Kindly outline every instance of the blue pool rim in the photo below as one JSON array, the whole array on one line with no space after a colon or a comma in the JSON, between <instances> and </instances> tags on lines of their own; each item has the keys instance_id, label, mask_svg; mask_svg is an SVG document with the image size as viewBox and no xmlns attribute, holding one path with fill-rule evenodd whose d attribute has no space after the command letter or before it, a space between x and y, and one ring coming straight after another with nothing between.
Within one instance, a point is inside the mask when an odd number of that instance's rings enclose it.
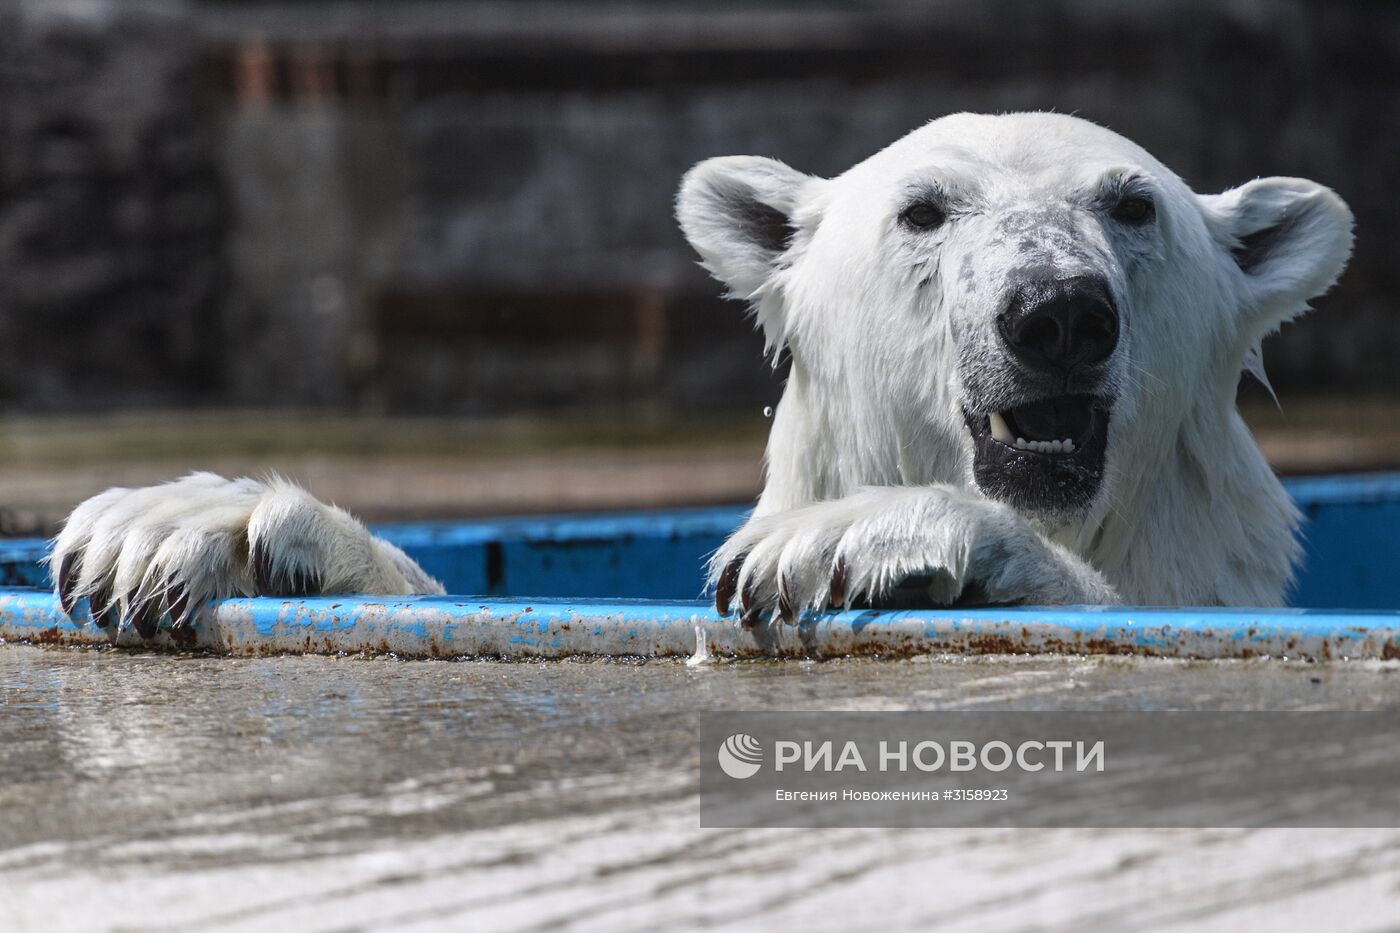
<instances>
[{"instance_id":1,"label":"blue pool rim","mask_svg":"<svg viewBox=\"0 0 1400 933\"><path fill-rule=\"evenodd\" d=\"M1284 658L1318 660L1400 660L1400 612L1092 607L1030 607L953 610L845 611L813 615L792 626L773 623L748 631L704 601L463 599L458 597L325 597L291 600L266 597L228 600L206 607L191 633L163 632L146 642L129 629L98 629L82 610L77 621L68 620L52 593L31 588L0 591L0 638L38 643L196 649L236 655L291 653L391 653L402 657L552 659L577 656L762 658L903 657L921 654L1119 654L1187 658Z\"/></svg>"},{"instance_id":2,"label":"blue pool rim","mask_svg":"<svg viewBox=\"0 0 1400 933\"><path fill-rule=\"evenodd\" d=\"M949 653L1020 653L1125 654L1205 658L1289 657L1316 660L1365 659L1400 661L1400 576L1392 569L1400 549L1400 474L1291 479L1286 484L1308 520L1303 533L1308 562L1296 592L1304 609L1053 607L831 612L808 616L797 626L765 625L751 632L698 599L701 561L747 513L738 507L385 525L375 529L401 546L453 588L484 595L393 598L350 596L289 600L269 597L227 600L202 609L192 632L160 634L149 644L129 630L99 629L83 616L70 621L50 593L42 558L48 543L37 539L0 541L0 639L49 643L187 648L236 654L389 652L406 657L690 657L697 652L731 658L877 656Z\"/></svg>"}]
</instances>

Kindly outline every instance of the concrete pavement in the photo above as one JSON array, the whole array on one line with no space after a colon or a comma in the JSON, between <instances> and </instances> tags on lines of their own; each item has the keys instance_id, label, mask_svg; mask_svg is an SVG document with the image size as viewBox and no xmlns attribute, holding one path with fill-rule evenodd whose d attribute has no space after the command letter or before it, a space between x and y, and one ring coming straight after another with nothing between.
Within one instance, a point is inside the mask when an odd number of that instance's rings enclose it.
<instances>
[{"instance_id":1,"label":"concrete pavement","mask_svg":"<svg viewBox=\"0 0 1400 933\"><path fill-rule=\"evenodd\" d=\"M1392 830L700 830L696 802L696 718L705 709L1400 709L1400 662L1182 661L1123 657L929 656L902 661L750 662L689 666L677 661L436 662L352 657L219 658L0 644L0 929L641 929L700 925L847 930L872 924L929 929L1377 929L1400 915L1400 832Z\"/></svg>"}]
</instances>

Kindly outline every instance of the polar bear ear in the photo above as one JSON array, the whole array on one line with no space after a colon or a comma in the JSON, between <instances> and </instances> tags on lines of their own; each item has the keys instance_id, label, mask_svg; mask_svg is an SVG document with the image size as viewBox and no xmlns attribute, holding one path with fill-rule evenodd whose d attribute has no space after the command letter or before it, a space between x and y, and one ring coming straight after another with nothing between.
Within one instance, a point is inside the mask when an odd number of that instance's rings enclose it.
<instances>
[{"instance_id":1,"label":"polar bear ear","mask_svg":"<svg viewBox=\"0 0 1400 933\"><path fill-rule=\"evenodd\" d=\"M729 287L734 297L750 298L763 286L790 245L798 225L792 220L806 186L817 180L776 160L749 156L711 158L694 166L684 177L677 198L676 214L685 236L701 256L707 269Z\"/></svg>"},{"instance_id":2,"label":"polar bear ear","mask_svg":"<svg viewBox=\"0 0 1400 933\"><path fill-rule=\"evenodd\" d=\"M1201 198L1217 240L1229 251L1245 277L1256 325L1271 329L1302 310L1308 300L1327 291L1339 278L1351 254L1353 217L1348 207L1333 190L1306 179L1275 177L1256 180L1217 195Z\"/></svg>"}]
</instances>

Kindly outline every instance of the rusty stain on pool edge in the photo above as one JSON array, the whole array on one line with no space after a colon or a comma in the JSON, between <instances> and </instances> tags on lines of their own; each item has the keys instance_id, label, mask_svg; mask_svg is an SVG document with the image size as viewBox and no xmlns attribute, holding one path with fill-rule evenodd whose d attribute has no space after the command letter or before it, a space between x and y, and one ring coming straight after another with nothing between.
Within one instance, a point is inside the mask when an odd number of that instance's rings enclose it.
<instances>
[{"instance_id":1,"label":"rusty stain on pool edge","mask_svg":"<svg viewBox=\"0 0 1400 933\"><path fill-rule=\"evenodd\" d=\"M50 645L113 645L147 650L206 651L244 656L294 653L391 655L404 658L446 658L687 657L695 653L695 633L702 630L712 655L721 659L755 659L864 657L897 659L929 654L1089 654L1208 658L1286 657L1323 661L1339 658L1400 659L1400 614L1367 615L1368 625L1353 624L1357 614L1270 614L1265 610L1224 611L1194 610L1014 609L972 612L869 612L810 617L793 626L770 625L747 630L698 604L593 605L584 600L524 605L505 600L466 612L462 603L429 598L353 603L343 600L233 600L201 609L195 629L163 629L154 641L143 642L130 633L74 625L61 616L54 596L36 591L0 592L0 638ZM1174 620L1151 625L1154 615ZM1273 626L1259 624L1263 612Z\"/></svg>"}]
</instances>

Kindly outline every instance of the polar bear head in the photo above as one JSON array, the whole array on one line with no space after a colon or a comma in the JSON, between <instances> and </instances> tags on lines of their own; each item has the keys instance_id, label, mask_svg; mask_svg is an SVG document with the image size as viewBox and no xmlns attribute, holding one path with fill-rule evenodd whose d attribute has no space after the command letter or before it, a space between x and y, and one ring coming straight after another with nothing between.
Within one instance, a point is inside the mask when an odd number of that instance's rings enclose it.
<instances>
[{"instance_id":1,"label":"polar bear head","mask_svg":"<svg viewBox=\"0 0 1400 933\"><path fill-rule=\"evenodd\" d=\"M1130 481L1176 457L1176 441L1194 412L1232 406L1240 372L1258 369L1258 343L1336 281L1350 253L1352 217L1344 203L1325 186L1295 178L1261 178L1217 195L1199 196L1145 150L1106 128L1063 114L1025 113L994 116L959 114L932 121L836 178L814 178L768 158L730 157L704 161L687 173L678 198L678 216L686 237L733 296L750 301L771 350L792 353L789 395L801 393L800 428L788 432L802 466L775 471L770 443L770 482L809 483L789 504L847 494L860 484L967 483L1039 520L1059 522L1113 505Z\"/></svg>"}]
</instances>

